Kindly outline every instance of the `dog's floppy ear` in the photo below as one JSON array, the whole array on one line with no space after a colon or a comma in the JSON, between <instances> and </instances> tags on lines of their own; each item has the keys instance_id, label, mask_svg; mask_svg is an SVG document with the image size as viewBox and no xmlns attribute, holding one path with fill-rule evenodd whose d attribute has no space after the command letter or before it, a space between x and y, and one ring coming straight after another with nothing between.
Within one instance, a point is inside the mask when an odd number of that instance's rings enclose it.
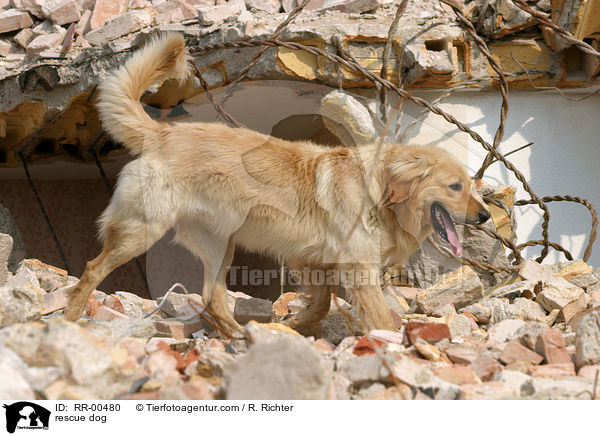
<instances>
[{"instance_id":1,"label":"dog's floppy ear","mask_svg":"<svg viewBox=\"0 0 600 436\"><path fill-rule=\"evenodd\" d=\"M425 156L412 154L410 155L400 154L398 157L386 165L386 170L388 178L389 199L393 203L401 203L405 201L413 195L417 186L420 182L431 174L432 168L431 164Z\"/></svg>"}]
</instances>

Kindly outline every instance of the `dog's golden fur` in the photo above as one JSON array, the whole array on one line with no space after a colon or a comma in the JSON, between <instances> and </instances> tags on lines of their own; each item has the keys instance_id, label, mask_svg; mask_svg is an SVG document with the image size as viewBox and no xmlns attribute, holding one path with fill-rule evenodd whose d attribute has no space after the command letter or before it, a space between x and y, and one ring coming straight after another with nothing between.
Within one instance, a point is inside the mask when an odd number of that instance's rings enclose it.
<instances>
[{"instance_id":1,"label":"dog's golden fur","mask_svg":"<svg viewBox=\"0 0 600 436\"><path fill-rule=\"evenodd\" d=\"M164 123L150 119L139 102L142 93L154 83L170 78L184 80L187 74L187 61L183 36L174 34L157 38L132 56L126 64L110 76L102 86L98 107L105 129L139 158L123 167L111 202L99 220L104 249L98 257L88 263L79 283L72 289L65 317L76 320L81 314L91 291L115 268L144 252L171 228L176 230L176 239L204 263L203 300L223 328L230 332L240 329L227 308L225 278L236 245L255 252L263 252L282 258L292 267L328 268L335 262L338 269L379 272L382 266L404 262L432 230L431 203L438 202L454 216L473 222L481 219L486 207L472 189L472 182L461 165L447 153L437 148L383 144L377 154L378 144L366 145L359 148L319 146L309 142L289 142L245 129L228 127L217 123ZM354 284L347 289L362 320L371 328L393 329L393 322L378 283ZM313 285L308 290L312 298L309 308L286 320L291 327L300 328L313 324L328 313L331 289L326 285ZM374 168L372 181L366 183L366 170ZM358 219L359 224L346 242L345 237Z\"/></svg>"}]
</instances>

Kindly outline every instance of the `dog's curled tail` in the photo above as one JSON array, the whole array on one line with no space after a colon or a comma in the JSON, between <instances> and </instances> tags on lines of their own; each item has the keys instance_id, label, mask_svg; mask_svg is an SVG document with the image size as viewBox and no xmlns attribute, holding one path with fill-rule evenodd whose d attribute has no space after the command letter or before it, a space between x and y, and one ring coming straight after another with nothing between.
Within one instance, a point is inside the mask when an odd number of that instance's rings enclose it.
<instances>
[{"instance_id":1,"label":"dog's curled tail","mask_svg":"<svg viewBox=\"0 0 600 436\"><path fill-rule=\"evenodd\" d=\"M187 58L184 37L179 34L173 33L154 38L143 48L134 54L125 64L110 75L101 86L99 100L97 105L104 128L109 132L116 141L120 142L132 153L137 155L142 152L146 138L152 138L159 134L163 124L154 120L145 112L139 100L144 91L152 85L157 82L172 78L184 81L188 73Z\"/></svg>"}]
</instances>

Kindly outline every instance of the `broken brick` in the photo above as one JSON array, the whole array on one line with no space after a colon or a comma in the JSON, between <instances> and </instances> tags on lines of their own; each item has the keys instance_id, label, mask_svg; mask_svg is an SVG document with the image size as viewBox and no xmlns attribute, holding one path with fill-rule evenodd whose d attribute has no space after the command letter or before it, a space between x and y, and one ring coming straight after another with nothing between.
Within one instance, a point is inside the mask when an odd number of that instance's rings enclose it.
<instances>
[{"instance_id":1,"label":"broken brick","mask_svg":"<svg viewBox=\"0 0 600 436\"><path fill-rule=\"evenodd\" d=\"M97 297L96 297L93 292L89 297L86 306L85 310L85 314L93 318L95 315L98 309L100 308L101 304Z\"/></svg>"},{"instance_id":2,"label":"broken brick","mask_svg":"<svg viewBox=\"0 0 600 436\"><path fill-rule=\"evenodd\" d=\"M600 365L588 365L580 368L577 374L578 376L583 377L594 380L595 381L597 374L600 382Z\"/></svg>"},{"instance_id":3,"label":"broken brick","mask_svg":"<svg viewBox=\"0 0 600 436\"><path fill-rule=\"evenodd\" d=\"M336 346L325 339L321 338L320 338L315 341L314 345L316 350L323 352L331 352L335 350Z\"/></svg>"},{"instance_id":4,"label":"broken brick","mask_svg":"<svg viewBox=\"0 0 600 436\"><path fill-rule=\"evenodd\" d=\"M477 346L473 344L463 343L459 344L452 345L446 349L446 353L448 357L453 363L462 364L468 365L472 363L479 357L480 353Z\"/></svg>"},{"instance_id":5,"label":"broken brick","mask_svg":"<svg viewBox=\"0 0 600 436\"><path fill-rule=\"evenodd\" d=\"M110 321L119 318L124 319L128 319L128 317L122 313L110 308L106 306L100 306L94 315L94 320L99 321Z\"/></svg>"},{"instance_id":6,"label":"broken brick","mask_svg":"<svg viewBox=\"0 0 600 436\"><path fill-rule=\"evenodd\" d=\"M424 357L428 360L434 362L441 362L450 363L447 358L443 354L436 346L428 343L420 339L414 344L414 345L418 352Z\"/></svg>"},{"instance_id":7,"label":"broken brick","mask_svg":"<svg viewBox=\"0 0 600 436\"><path fill-rule=\"evenodd\" d=\"M276 319L280 319L287 315L291 313L291 312L288 306L288 303L294 300L299 297L299 294L294 292L288 292L281 295L273 304L273 311Z\"/></svg>"},{"instance_id":8,"label":"broken brick","mask_svg":"<svg viewBox=\"0 0 600 436\"><path fill-rule=\"evenodd\" d=\"M183 339L191 336L195 332L203 328L204 328L204 321L198 316L195 316L187 318L173 319L156 321L155 325L157 332L168 335L176 339Z\"/></svg>"},{"instance_id":9,"label":"broken brick","mask_svg":"<svg viewBox=\"0 0 600 436\"><path fill-rule=\"evenodd\" d=\"M447 324L425 322L413 321L409 321L406 325L406 335L407 343L410 345L414 344L418 338L420 338L428 342L436 342L443 339L451 337L449 328Z\"/></svg>"},{"instance_id":10,"label":"broken brick","mask_svg":"<svg viewBox=\"0 0 600 436\"><path fill-rule=\"evenodd\" d=\"M526 361L536 365L540 364L544 358L537 353L525 347L516 341L510 341L504 348L500 356L500 360L505 364L509 364L516 361Z\"/></svg>"},{"instance_id":11,"label":"broken brick","mask_svg":"<svg viewBox=\"0 0 600 436\"><path fill-rule=\"evenodd\" d=\"M493 374L497 371L502 369L502 365L496 360L491 356L486 354L480 356L472 362L469 366L476 374L481 380L485 381L490 379Z\"/></svg>"},{"instance_id":12,"label":"broken brick","mask_svg":"<svg viewBox=\"0 0 600 436\"><path fill-rule=\"evenodd\" d=\"M19 45L24 48L26 48L29 43L33 38L34 37L33 30L30 28L25 28L18 33L13 37L13 41L17 43Z\"/></svg>"},{"instance_id":13,"label":"broken brick","mask_svg":"<svg viewBox=\"0 0 600 436\"><path fill-rule=\"evenodd\" d=\"M353 350L353 354L359 356L371 354L375 354L375 350L374 347L380 348L384 343L383 341L373 338L368 339L367 337L363 337L356 343Z\"/></svg>"},{"instance_id":14,"label":"broken brick","mask_svg":"<svg viewBox=\"0 0 600 436\"><path fill-rule=\"evenodd\" d=\"M116 311L121 313L125 313L123 306L119 298L115 295L107 295L102 304L102 305L110 308Z\"/></svg>"},{"instance_id":15,"label":"broken brick","mask_svg":"<svg viewBox=\"0 0 600 436\"><path fill-rule=\"evenodd\" d=\"M552 328L541 333L537 338L535 346L535 351L545 357L546 363L553 364L567 364L571 363L571 359L566 349L566 344L560 330L556 328Z\"/></svg>"}]
</instances>

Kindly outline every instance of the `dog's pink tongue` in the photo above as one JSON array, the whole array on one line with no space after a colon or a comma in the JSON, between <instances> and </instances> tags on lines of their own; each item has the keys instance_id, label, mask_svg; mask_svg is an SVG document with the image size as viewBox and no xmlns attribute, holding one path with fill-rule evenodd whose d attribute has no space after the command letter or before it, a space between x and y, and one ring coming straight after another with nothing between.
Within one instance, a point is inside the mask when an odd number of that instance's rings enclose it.
<instances>
[{"instance_id":1,"label":"dog's pink tongue","mask_svg":"<svg viewBox=\"0 0 600 436\"><path fill-rule=\"evenodd\" d=\"M460 244L456 230L449 215L445 213L442 213L442 218L445 230L446 230L448 241L452 245L454 255L460 255L462 252L462 245Z\"/></svg>"}]
</instances>

